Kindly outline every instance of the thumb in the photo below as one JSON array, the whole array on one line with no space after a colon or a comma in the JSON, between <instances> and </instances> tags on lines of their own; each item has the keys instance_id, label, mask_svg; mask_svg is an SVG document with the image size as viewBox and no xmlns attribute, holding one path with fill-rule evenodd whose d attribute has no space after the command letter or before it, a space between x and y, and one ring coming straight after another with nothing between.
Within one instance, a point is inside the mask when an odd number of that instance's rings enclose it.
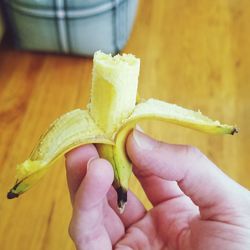
<instances>
[{"instance_id":1,"label":"thumb","mask_svg":"<svg viewBox=\"0 0 250 250\"><path fill-rule=\"evenodd\" d=\"M209 160L197 149L193 147L180 145L173 145L156 141L135 129L129 136L127 142L127 152L134 166L134 171L140 181L146 177L153 176L166 181L175 181L183 193L190 197L194 204L199 206L202 218L205 219L223 219L222 213L233 212L239 214L246 210L246 198L249 202L249 192L227 176ZM151 188L155 188L155 185L151 185Z\"/></svg>"},{"instance_id":2,"label":"thumb","mask_svg":"<svg viewBox=\"0 0 250 250\"><path fill-rule=\"evenodd\" d=\"M104 213L103 211L106 200L106 195L112 184L113 180L113 171L111 165L106 160L102 159L93 159L88 162L87 171L86 175L79 187L76 193L74 202L73 207L73 214L69 229L69 232L78 249L90 249L92 250L99 249L100 245L103 246L103 249L111 249L112 245L110 238L106 229L104 225Z\"/></svg>"}]
</instances>

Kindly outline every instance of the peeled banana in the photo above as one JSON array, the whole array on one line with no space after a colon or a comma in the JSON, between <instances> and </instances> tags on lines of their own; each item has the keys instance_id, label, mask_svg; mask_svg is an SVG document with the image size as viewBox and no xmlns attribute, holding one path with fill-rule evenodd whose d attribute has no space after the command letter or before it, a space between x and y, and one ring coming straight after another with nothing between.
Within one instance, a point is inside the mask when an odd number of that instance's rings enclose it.
<instances>
[{"instance_id":1,"label":"peeled banana","mask_svg":"<svg viewBox=\"0 0 250 250\"><path fill-rule=\"evenodd\" d=\"M63 115L52 123L46 132L45 132L27 160L17 166L16 179L16 183L12 189L8 193L7 197L11 199L17 197L29 189L43 177L53 163L61 156L70 150L80 145L92 143L95 144L100 156L108 160L113 166L115 178L113 185L117 191L117 201L120 212L123 212L127 199L128 182L131 174L131 164L125 151L125 143L127 135L135 126L137 122L146 119L157 119L172 123L204 132L215 134L233 134L237 132L237 128L233 126L222 124L218 121L214 121L198 112L186 109L179 106L155 99L151 99L144 101L139 101L137 93L140 60L134 56L130 54L117 55L113 57L99 51L94 54L94 60L92 76L92 85L90 101L86 110L77 109Z\"/></svg>"}]
</instances>

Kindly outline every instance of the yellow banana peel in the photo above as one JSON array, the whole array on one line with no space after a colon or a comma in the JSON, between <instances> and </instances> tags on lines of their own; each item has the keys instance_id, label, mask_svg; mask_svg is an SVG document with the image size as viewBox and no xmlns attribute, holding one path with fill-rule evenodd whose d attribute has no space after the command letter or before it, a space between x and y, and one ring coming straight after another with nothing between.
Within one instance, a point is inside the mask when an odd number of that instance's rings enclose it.
<instances>
[{"instance_id":1,"label":"yellow banana peel","mask_svg":"<svg viewBox=\"0 0 250 250\"><path fill-rule=\"evenodd\" d=\"M179 106L162 101L154 99L140 101L137 91L140 64L140 60L130 54L117 55L113 57L99 51L94 54L94 62L92 76L92 82L91 99L86 110L77 109L63 115L52 123L46 132L45 132L27 160L17 166L16 183L12 189L8 193L7 197L11 199L17 197L29 189L43 177L53 163L62 155L74 148L84 144L94 143L95 144L100 156L110 161L113 167L115 176L114 186L117 191L117 197L118 207L123 213L127 199L128 182L131 174L131 164L127 156L125 149L125 143L127 135L135 126L137 122L146 119L156 119L161 120L208 133L215 134L233 134L237 132L237 127L223 124L218 121L214 121L198 112L186 109Z\"/></svg>"}]
</instances>

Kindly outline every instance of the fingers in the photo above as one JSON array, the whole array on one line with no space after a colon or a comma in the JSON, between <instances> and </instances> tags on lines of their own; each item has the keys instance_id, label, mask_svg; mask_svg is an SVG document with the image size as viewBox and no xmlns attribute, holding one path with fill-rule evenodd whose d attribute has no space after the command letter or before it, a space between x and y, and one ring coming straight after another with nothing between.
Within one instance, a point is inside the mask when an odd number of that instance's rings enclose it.
<instances>
[{"instance_id":1,"label":"fingers","mask_svg":"<svg viewBox=\"0 0 250 250\"><path fill-rule=\"evenodd\" d=\"M75 195L74 207L80 210L87 210L91 209L97 205L101 204L100 202L105 198L107 193L111 186L114 178L113 173L112 167L109 162L103 159L93 159L88 162L87 167L87 173L77 191Z\"/></svg>"},{"instance_id":2,"label":"fingers","mask_svg":"<svg viewBox=\"0 0 250 250\"><path fill-rule=\"evenodd\" d=\"M68 185L70 193L72 204L74 199L75 194L81 183L86 173L87 165L89 159L97 158L98 154L96 148L92 145L84 145L73 150L66 154L66 168ZM127 227L143 216L146 212L144 207L141 203L137 198L137 197L130 192L128 192L128 201L124 213L120 214L117 208L117 196L116 192L112 186L109 191L107 196L109 204L124 224L125 227Z\"/></svg>"},{"instance_id":3,"label":"fingers","mask_svg":"<svg viewBox=\"0 0 250 250\"><path fill-rule=\"evenodd\" d=\"M134 167L133 171L134 171L140 182L147 196L153 205L155 206L161 202L176 198L177 197L184 195L180 188L179 187L176 181L169 181L165 179L160 176L155 175L154 172L148 172L148 170L142 167L143 171L141 171L142 159L140 158L145 158L145 155L141 157L141 153L137 154L137 149L138 151L137 145L136 145L132 136L129 136L127 146L127 150L130 156L131 153L131 159L135 159L135 161L141 161L138 163L138 167ZM156 162L159 159L153 159L152 165L154 166ZM151 142L157 144L159 143L155 141L154 141ZM136 130L134 133L138 132Z\"/></svg>"},{"instance_id":4,"label":"fingers","mask_svg":"<svg viewBox=\"0 0 250 250\"><path fill-rule=\"evenodd\" d=\"M72 220L70 226L70 234L74 241L78 249L92 249L90 250L100 249L100 245L104 249L112 249L112 244L109 234L105 227L105 217L106 215L110 217L110 212L105 205L107 193L111 186L113 181L113 171L111 165L106 160L100 159L93 159L88 163L87 172L75 195ZM119 220L113 220L113 227L118 231L122 231L119 233L123 233L123 228L121 224L119 224Z\"/></svg>"},{"instance_id":5,"label":"fingers","mask_svg":"<svg viewBox=\"0 0 250 250\"><path fill-rule=\"evenodd\" d=\"M139 174L137 175L143 188L151 202L154 207L158 204L181 196L184 195L180 188L179 187L176 181L168 181L164 179L154 175L152 175L140 176Z\"/></svg>"},{"instance_id":6,"label":"fingers","mask_svg":"<svg viewBox=\"0 0 250 250\"><path fill-rule=\"evenodd\" d=\"M74 197L77 190L82 180L86 173L87 163L91 158L97 158L98 154L96 148L91 144L87 145L85 145L77 148L69 152L65 155L66 159L66 169L67 179L71 200L72 204L73 203Z\"/></svg>"},{"instance_id":7,"label":"fingers","mask_svg":"<svg viewBox=\"0 0 250 250\"><path fill-rule=\"evenodd\" d=\"M154 194L158 193L158 199L168 198L172 196L181 195L181 191L191 198L194 203L199 206L202 216L205 218L218 215L216 213L224 209L233 210L239 209L238 207L246 193L244 188L243 188L228 177L201 153L194 148L188 146L172 145L155 141L137 130L135 130L129 136L127 142L127 151L130 158L135 166L135 173L141 181L144 188L150 199L154 201ZM164 180L171 181L177 181L179 188L165 182ZM161 178L164 181L159 181ZM158 191L156 186L159 186Z\"/></svg>"}]
</instances>

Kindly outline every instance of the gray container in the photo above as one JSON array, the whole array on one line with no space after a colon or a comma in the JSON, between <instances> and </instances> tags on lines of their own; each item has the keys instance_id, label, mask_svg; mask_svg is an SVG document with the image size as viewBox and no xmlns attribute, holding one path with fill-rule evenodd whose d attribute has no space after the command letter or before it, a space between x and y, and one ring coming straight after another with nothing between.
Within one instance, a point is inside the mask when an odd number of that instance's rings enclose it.
<instances>
[{"instance_id":1,"label":"gray container","mask_svg":"<svg viewBox=\"0 0 250 250\"><path fill-rule=\"evenodd\" d=\"M138 4L138 0L114 0L110 1L106 0L5 0L5 8L7 12L8 23L12 32L16 47L27 50L41 51L85 55L92 55L96 50L101 50L107 53L116 53L124 47L129 37L134 21Z\"/></svg>"}]
</instances>

